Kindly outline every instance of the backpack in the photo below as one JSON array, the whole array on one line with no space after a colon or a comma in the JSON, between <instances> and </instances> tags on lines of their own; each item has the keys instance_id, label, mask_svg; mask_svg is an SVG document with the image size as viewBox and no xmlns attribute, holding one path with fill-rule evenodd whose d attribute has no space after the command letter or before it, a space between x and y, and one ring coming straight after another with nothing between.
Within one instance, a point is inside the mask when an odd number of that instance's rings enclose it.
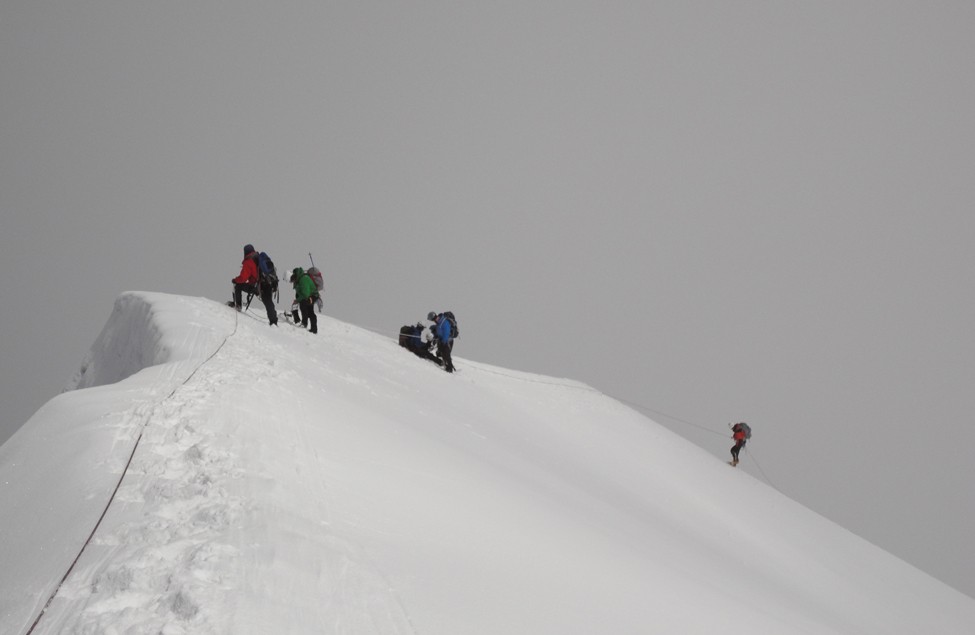
<instances>
[{"instance_id":1,"label":"backpack","mask_svg":"<svg viewBox=\"0 0 975 635\"><path fill-rule=\"evenodd\" d=\"M416 325L407 325L400 328L399 345L409 349L421 349L425 347L425 343L421 339L422 332L424 327L420 324Z\"/></svg>"},{"instance_id":2,"label":"backpack","mask_svg":"<svg viewBox=\"0 0 975 635\"><path fill-rule=\"evenodd\" d=\"M413 336L414 327L408 325L404 325L400 330L398 342L401 347L410 347L410 340Z\"/></svg>"},{"instance_id":3,"label":"backpack","mask_svg":"<svg viewBox=\"0 0 975 635\"><path fill-rule=\"evenodd\" d=\"M273 292L278 291L278 284L279 280L274 263L265 252L260 252L257 258L258 272L258 283L260 287L268 288Z\"/></svg>"},{"instance_id":4,"label":"backpack","mask_svg":"<svg viewBox=\"0 0 975 635\"><path fill-rule=\"evenodd\" d=\"M451 339L459 338L459 330L456 319L454 315L451 311L446 311L441 315L448 320L451 326Z\"/></svg>"},{"instance_id":5,"label":"backpack","mask_svg":"<svg viewBox=\"0 0 975 635\"><path fill-rule=\"evenodd\" d=\"M321 296L324 290L323 276L318 268L313 266L306 271L307 275L311 278L315 285L317 290L317 294L315 295Z\"/></svg>"},{"instance_id":6,"label":"backpack","mask_svg":"<svg viewBox=\"0 0 975 635\"><path fill-rule=\"evenodd\" d=\"M751 431L750 426L746 423L742 422L740 423L736 423L732 428L733 432L743 431L745 435L745 439L747 440L751 438Z\"/></svg>"}]
</instances>

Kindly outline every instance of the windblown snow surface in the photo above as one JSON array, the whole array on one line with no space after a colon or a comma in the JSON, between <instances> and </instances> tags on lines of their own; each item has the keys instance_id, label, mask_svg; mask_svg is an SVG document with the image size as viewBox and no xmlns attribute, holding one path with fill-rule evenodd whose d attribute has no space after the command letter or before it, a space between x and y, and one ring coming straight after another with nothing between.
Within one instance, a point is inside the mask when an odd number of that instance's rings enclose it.
<instances>
[{"instance_id":1,"label":"windblown snow surface","mask_svg":"<svg viewBox=\"0 0 975 635\"><path fill-rule=\"evenodd\" d=\"M0 450L0 634L38 633L192 633L493 634L843 633L874 634L975 633L975 601L882 551L613 400L580 383L506 370L456 357L459 373L451 375L401 349L392 339L322 316L318 336L284 324L276 328L210 300L149 293L121 294L109 320L68 391L43 406Z\"/></svg>"}]
</instances>

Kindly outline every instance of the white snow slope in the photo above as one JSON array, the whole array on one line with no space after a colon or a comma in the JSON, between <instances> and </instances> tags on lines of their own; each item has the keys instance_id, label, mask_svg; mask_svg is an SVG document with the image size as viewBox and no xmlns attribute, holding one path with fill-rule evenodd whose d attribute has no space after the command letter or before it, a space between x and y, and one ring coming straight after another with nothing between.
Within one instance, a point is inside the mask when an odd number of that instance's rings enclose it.
<instances>
[{"instance_id":1,"label":"white snow slope","mask_svg":"<svg viewBox=\"0 0 975 635\"><path fill-rule=\"evenodd\" d=\"M383 337L322 316L318 336L284 324L277 328L209 300L150 293L124 293L69 391L47 404L0 449L0 633L151 633L544 634L741 633L946 634L975 632L975 601L844 530L606 396L576 382L536 376L457 359L458 374L449 375Z\"/></svg>"}]
</instances>

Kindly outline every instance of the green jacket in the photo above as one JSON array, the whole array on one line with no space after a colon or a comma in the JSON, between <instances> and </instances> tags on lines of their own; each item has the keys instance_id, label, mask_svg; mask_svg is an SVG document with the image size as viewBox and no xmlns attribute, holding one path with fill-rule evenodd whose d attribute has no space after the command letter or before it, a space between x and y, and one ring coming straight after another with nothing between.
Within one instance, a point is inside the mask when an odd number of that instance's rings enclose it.
<instances>
[{"instance_id":1,"label":"green jacket","mask_svg":"<svg viewBox=\"0 0 975 635\"><path fill-rule=\"evenodd\" d=\"M307 275L302 268L296 268L294 272L295 276L295 280L293 284L296 294L296 299L300 302L316 297L318 295L317 288L311 277Z\"/></svg>"}]
</instances>

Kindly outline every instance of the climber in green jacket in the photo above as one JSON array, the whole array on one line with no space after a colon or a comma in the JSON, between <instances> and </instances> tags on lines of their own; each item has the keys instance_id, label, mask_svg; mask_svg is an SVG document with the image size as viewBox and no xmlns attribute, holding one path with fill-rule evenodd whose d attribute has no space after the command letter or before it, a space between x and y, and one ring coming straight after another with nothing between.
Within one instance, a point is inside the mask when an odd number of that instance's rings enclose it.
<instances>
[{"instance_id":1,"label":"climber in green jacket","mask_svg":"<svg viewBox=\"0 0 975 635\"><path fill-rule=\"evenodd\" d=\"M290 280L295 290L296 298L301 314L301 322L302 326L308 328L310 323L310 333L317 333L317 320L314 310L314 303L318 298L318 290L314 282L308 274L300 267L296 267L292 272Z\"/></svg>"}]
</instances>

